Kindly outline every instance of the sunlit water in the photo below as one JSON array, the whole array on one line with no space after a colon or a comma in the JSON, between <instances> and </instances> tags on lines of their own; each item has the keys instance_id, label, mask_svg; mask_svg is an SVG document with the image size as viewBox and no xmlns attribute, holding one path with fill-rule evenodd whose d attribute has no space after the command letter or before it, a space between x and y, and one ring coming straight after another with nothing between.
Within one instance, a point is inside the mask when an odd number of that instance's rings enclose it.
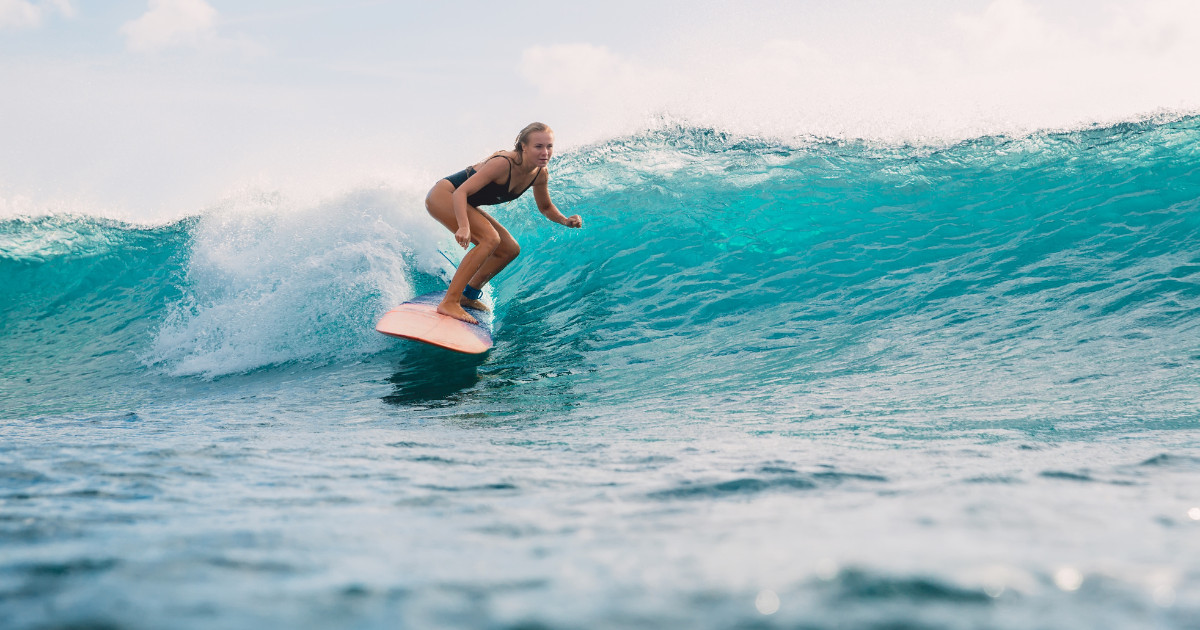
<instances>
[{"instance_id":1,"label":"sunlit water","mask_svg":"<svg viewBox=\"0 0 1200 630\"><path fill-rule=\"evenodd\" d=\"M422 213L419 196L372 189L305 206L271 196L243 199L168 226L143 227L84 217L26 218L0 223L0 551L0 626L129 628L396 627L479 628L1190 628L1200 624L1200 455L1196 434L1200 398L1200 123L1194 118L1014 139L986 138L938 150L826 142L787 146L695 129L666 129L557 157L552 189L560 208L585 216L586 229L569 231L541 220L527 198L497 212L523 244L523 254L494 287L496 349L484 357L467 357L377 335L372 322L395 303L444 283L448 237Z\"/></svg>"}]
</instances>

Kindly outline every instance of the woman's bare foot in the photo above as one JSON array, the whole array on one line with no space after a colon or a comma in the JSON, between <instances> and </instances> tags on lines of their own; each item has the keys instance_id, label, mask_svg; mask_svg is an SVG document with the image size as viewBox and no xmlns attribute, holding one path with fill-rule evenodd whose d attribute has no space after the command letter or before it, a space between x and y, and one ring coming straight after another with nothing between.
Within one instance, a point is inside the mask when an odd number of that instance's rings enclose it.
<instances>
[{"instance_id":1,"label":"woman's bare foot","mask_svg":"<svg viewBox=\"0 0 1200 630\"><path fill-rule=\"evenodd\" d=\"M460 306L471 308L485 312L490 312L490 309L481 301L468 298L464 296L460 301Z\"/></svg>"},{"instance_id":2,"label":"woman's bare foot","mask_svg":"<svg viewBox=\"0 0 1200 630\"><path fill-rule=\"evenodd\" d=\"M437 312L471 324L476 324L479 322L466 312L459 304L452 301L448 303L444 300L437 307Z\"/></svg>"}]
</instances>

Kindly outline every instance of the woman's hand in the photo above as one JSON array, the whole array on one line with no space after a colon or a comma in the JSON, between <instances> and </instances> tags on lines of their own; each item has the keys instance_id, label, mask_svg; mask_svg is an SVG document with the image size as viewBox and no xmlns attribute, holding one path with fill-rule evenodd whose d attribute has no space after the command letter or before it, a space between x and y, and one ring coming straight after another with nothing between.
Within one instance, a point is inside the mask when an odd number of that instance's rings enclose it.
<instances>
[{"instance_id":1,"label":"woman's hand","mask_svg":"<svg viewBox=\"0 0 1200 630\"><path fill-rule=\"evenodd\" d=\"M572 228L581 228L583 223L580 215L574 215L567 217L563 225Z\"/></svg>"},{"instance_id":2,"label":"woman's hand","mask_svg":"<svg viewBox=\"0 0 1200 630\"><path fill-rule=\"evenodd\" d=\"M469 225L464 225L455 232L455 238L459 245L465 249L470 245L471 239L471 231Z\"/></svg>"}]
</instances>

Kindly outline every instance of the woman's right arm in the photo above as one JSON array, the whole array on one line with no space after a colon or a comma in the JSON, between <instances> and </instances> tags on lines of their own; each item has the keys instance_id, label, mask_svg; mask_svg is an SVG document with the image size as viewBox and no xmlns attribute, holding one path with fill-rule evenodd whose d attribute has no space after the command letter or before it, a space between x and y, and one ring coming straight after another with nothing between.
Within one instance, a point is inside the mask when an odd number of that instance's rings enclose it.
<instances>
[{"instance_id":1,"label":"woman's right arm","mask_svg":"<svg viewBox=\"0 0 1200 630\"><path fill-rule=\"evenodd\" d=\"M477 192L491 182L502 183L508 172L506 161L500 161L489 158L460 186L452 193L452 204L458 229L455 233L455 238L459 245L465 249L471 244L471 233L468 212L470 206L467 200L469 196Z\"/></svg>"},{"instance_id":2,"label":"woman's right arm","mask_svg":"<svg viewBox=\"0 0 1200 630\"><path fill-rule=\"evenodd\" d=\"M452 204L455 217L458 228L454 235L459 245L465 249L469 246L471 238L471 234L468 215L468 205L467 198L469 194L464 192L465 184L455 190L452 196Z\"/></svg>"}]
</instances>

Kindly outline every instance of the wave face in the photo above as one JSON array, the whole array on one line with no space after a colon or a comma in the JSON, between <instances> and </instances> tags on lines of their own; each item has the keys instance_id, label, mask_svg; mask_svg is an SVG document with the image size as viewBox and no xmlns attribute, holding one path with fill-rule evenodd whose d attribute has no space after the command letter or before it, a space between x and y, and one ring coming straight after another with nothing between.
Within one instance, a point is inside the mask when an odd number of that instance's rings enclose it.
<instances>
[{"instance_id":1,"label":"wave face","mask_svg":"<svg viewBox=\"0 0 1200 630\"><path fill-rule=\"evenodd\" d=\"M972 407L974 418L1107 417L1188 415L1198 396L1195 364L1200 357L1200 170L1200 119L1017 138L984 138L937 150L825 142L797 148L733 138L706 130L672 129L610 144L574 157L556 175L572 186L563 203L590 219L586 233L568 235L529 218L516 231L537 234L533 253L500 287L502 351L575 358L606 374L596 394L613 402L637 399L649 389L686 407L704 399L729 412L768 405L786 416L917 412L926 419Z\"/></svg>"},{"instance_id":2,"label":"wave face","mask_svg":"<svg viewBox=\"0 0 1200 630\"><path fill-rule=\"evenodd\" d=\"M559 157L552 186L559 207L585 216L585 230L567 230L541 219L528 198L497 211L525 252L495 283L497 345L488 362L543 367L546 373L595 375L578 380L589 404L736 413L748 408L796 417L917 412L932 419L971 408L976 419L1153 417L1165 423L1187 415L1200 397L1195 364L1200 358L1200 118L1014 138L987 137L939 149L819 141L796 147L693 128L663 128ZM373 320L393 304L443 283L450 237L425 216L419 197L367 189L305 208L270 196L244 199L180 222L152 228L84 217L13 219L0 224L4 374L8 400L56 397L64 374L89 387L144 378L213 378L295 364L319 366L361 360L396 346L372 330Z\"/></svg>"},{"instance_id":3,"label":"wave face","mask_svg":"<svg viewBox=\"0 0 1200 630\"><path fill-rule=\"evenodd\" d=\"M155 228L141 228L106 220L68 217L46 217L34 219L16 219L0 222L0 328L5 332L0 338L0 406L15 415L30 401L58 402L81 409L112 404L104 392L136 381L143 369L131 356L145 347L166 304L179 299L179 280L184 273L191 220Z\"/></svg>"}]
</instances>

